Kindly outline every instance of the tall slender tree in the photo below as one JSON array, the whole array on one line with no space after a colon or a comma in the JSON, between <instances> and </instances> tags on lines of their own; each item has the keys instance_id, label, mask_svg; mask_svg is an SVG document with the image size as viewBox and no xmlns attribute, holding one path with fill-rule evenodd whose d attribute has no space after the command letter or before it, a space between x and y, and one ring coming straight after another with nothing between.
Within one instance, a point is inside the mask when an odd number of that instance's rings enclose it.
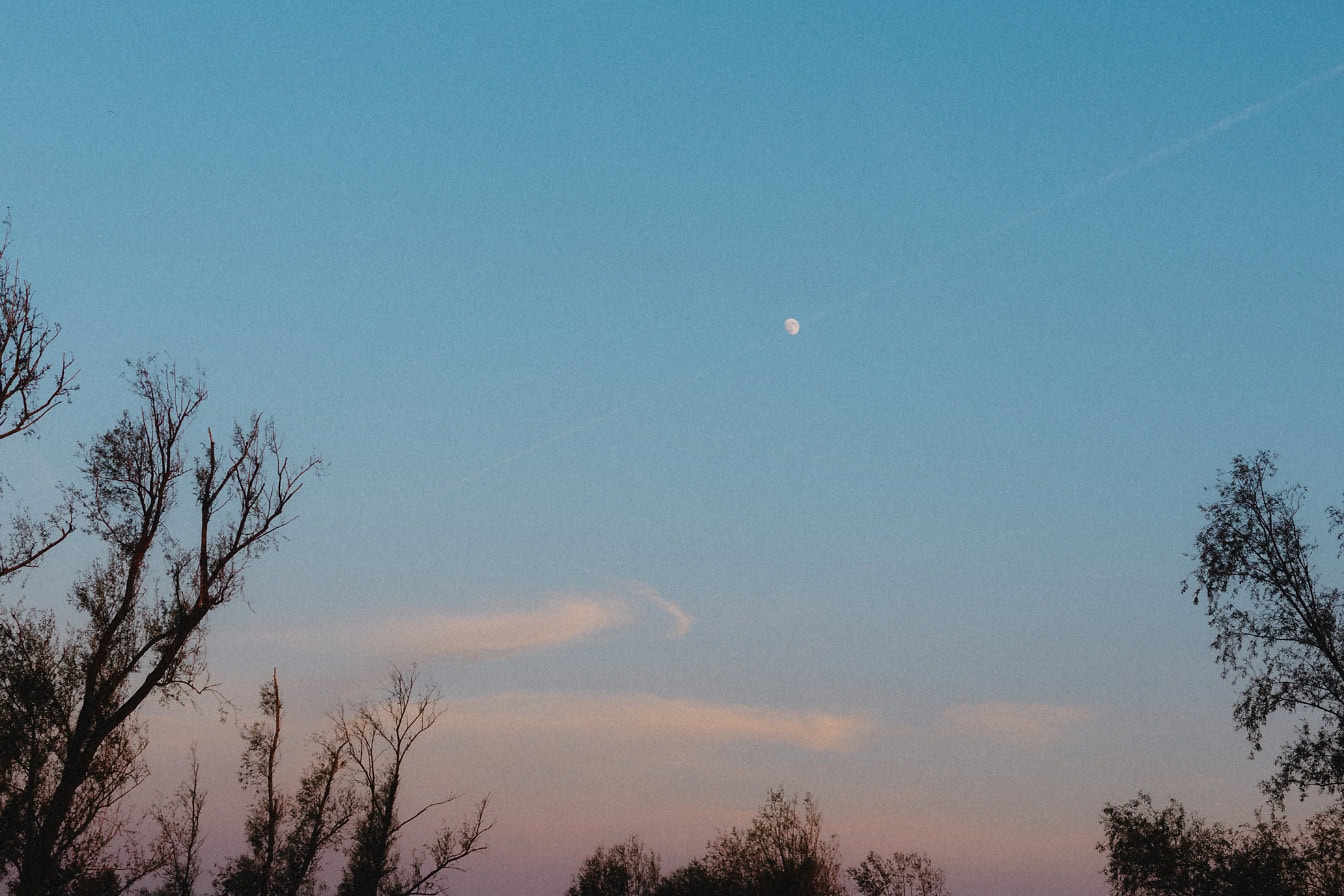
<instances>
[{"instance_id":1,"label":"tall slender tree","mask_svg":"<svg viewBox=\"0 0 1344 896\"><path fill-rule=\"evenodd\" d=\"M322 857L337 843L354 812L353 793L339 782L345 765L346 745L327 739L318 739L318 752L301 779L297 792L288 796L277 786L283 712L277 673L273 670L273 678L262 686L260 705L266 718L245 728L246 746L239 776L241 783L254 791L255 799L245 824L247 852L226 862L215 877L216 892L222 896L304 896L315 891L317 874Z\"/></svg>"},{"instance_id":2,"label":"tall slender tree","mask_svg":"<svg viewBox=\"0 0 1344 896\"><path fill-rule=\"evenodd\" d=\"M162 878L159 887L146 892L146 896L194 896L196 885L202 871L202 851L205 838L201 817L207 794L200 784L200 768L194 744L191 751L190 777L176 791L166 806L156 807L151 814L159 829L159 835L155 848Z\"/></svg>"}]
</instances>

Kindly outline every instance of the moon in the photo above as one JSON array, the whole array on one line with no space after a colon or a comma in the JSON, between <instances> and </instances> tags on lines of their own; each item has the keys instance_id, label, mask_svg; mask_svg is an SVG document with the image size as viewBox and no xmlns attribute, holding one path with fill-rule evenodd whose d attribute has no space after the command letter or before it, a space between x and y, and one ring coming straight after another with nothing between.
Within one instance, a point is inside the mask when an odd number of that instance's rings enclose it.
<instances>
[{"instance_id":1,"label":"moon","mask_svg":"<svg viewBox=\"0 0 1344 896\"><path fill-rule=\"evenodd\" d=\"M799 322L793 318L789 318L785 320L784 325L785 331L790 335L797 335L800 328Z\"/></svg>"}]
</instances>

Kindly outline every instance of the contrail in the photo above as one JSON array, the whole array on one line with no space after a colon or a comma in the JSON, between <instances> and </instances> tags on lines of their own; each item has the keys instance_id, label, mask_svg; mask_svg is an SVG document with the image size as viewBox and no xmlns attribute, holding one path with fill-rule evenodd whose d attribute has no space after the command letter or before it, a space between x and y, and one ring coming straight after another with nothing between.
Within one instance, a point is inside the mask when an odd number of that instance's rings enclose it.
<instances>
[{"instance_id":1,"label":"contrail","mask_svg":"<svg viewBox=\"0 0 1344 896\"><path fill-rule=\"evenodd\" d=\"M1344 62L1307 79L1277 95L1246 107L1191 135L1153 152L1138 161L1110 172L1080 192L1088 192L1143 168L1149 167L1165 159L1206 141L1212 137L1237 125L1326 80L1344 73Z\"/></svg>"},{"instance_id":2,"label":"contrail","mask_svg":"<svg viewBox=\"0 0 1344 896\"><path fill-rule=\"evenodd\" d=\"M917 263L915 269L929 267L971 246L991 240L1070 204L1117 180L1154 165L1203 143L1222 132L1226 131L1278 105L1284 101L1318 84L1344 73L1344 63L1340 63L1315 75L1276 95L1243 108L1192 134L1153 151L1138 160L1117 168L1098 178L1080 185L1031 211L1003 223L979 235L946 247ZM810 316L810 321L815 321L864 300L877 291L894 285L909 277L912 270L901 276L868 288Z\"/></svg>"},{"instance_id":3,"label":"contrail","mask_svg":"<svg viewBox=\"0 0 1344 896\"><path fill-rule=\"evenodd\" d=\"M867 299L875 293L900 283L917 270L930 267L972 246L988 241L1075 202L1115 181L1156 165L1167 159L1186 151L1276 106L1299 93L1344 73L1344 62L1316 74L1273 96L1247 106L1185 137L1151 152L1137 160L1117 168L1096 179L1080 185L1031 211L1003 223L979 235L948 246L917 263L902 275L871 286L809 316L807 322L814 322ZM632 405L667 390L678 379L672 379L648 392L621 403L578 424L478 469L458 480L457 485L465 484L511 464L515 461L586 430ZM693 376L699 376L723 362L716 362L697 371Z\"/></svg>"}]
</instances>

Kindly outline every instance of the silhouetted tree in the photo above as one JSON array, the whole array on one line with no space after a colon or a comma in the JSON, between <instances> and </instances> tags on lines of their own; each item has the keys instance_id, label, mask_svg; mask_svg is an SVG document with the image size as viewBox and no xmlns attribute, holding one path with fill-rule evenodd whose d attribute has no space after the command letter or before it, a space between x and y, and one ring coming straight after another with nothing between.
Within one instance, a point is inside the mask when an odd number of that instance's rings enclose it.
<instances>
[{"instance_id":1,"label":"silhouetted tree","mask_svg":"<svg viewBox=\"0 0 1344 896\"><path fill-rule=\"evenodd\" d=\"M277 673L273 669L273 678L261 688L260 706L267 721L251 723L243 732L246 745L239 774L239 782L255 792L256 797L244 825L249 852L228 862L216 878L217 891L232 896L271 896L282 819L287 810L286 799L277 789L275 777L278 765L281 739L282 710Z\"/></svg>"},{"instance_id":2,"label":"silhouetted tree","mask_svg":"<svg viewBox=\"0 0 1344 896\"><path fill-rule=\"evenodd\" d=\"M310 896L319 890L316 879L321 857L338 843L355 812L354 794L339 783L341 773L346 766L345 744L318 738L316 755L311 761L292 800L289 825L281 852L276 887L273 892L282 896Z\"/></svg>"},{"instance_id":3,"label":"silhouetted tree","mask_svg":"<svg viewBox=\"0 0 1344 896\"><path fill-rule=\"evenodd\" d=\"M606 848L600 847L586 859L566 892L566 896L654 896L661 880L658 855L646 849L636 835L628 840Z\"/></svg>"},{"instance_id":4,"label":"silhouetted tree","mask_svg":"<svg viewBox=\"0 0 1344 896\"><path fill-rule=\"evenodd\" d=\"M316 891L316 874L323 855L335 845L354 814L353 794L338 783L345 762L345 744L318 740L319 751L302 778L297 792L292 797L280 792L276 782L280 753L283 710L277 674L273 669L273 678L262 687L260 705L266 721L253 723L244 730L246 746L239 776L240 782L254 791L256 798L245 824L248 852L225 862L215 877L216 892L228 896L303 896Z\"/></svg>"},{"instance_id":5,"label":"silhouetted tree","mask_svg":"<svg viewBox=\"0 0 1344 896\"><path fill-rule=\"evenodd\" d=\"M118 874L109 850L127 831L119 803L147 774L140 757L146 743L136 713L147 699L178 700L208 688L202 648L203 626L210 613L242 592L245 566L271 544L315 459L294 467L284 456L273 426L258 415L234 429L226 445L218 446L208 432L205 445L194 456L185 445L188 429L207 397L202 382L151 362L131 365L129 379L140 406L81 449L83 486L69 489L63 509L38 523L21 513L15 517L0 564L0 579L32 566L71 533L76 522L104 543L106 553L75 581L70 596L76 621L58 627L56 614L8 602L0 607L0 876L17 896L54 896L105 889L111 879L123 885L145 871L143 866ZM46 325L33 308L30 288L5 263L0 266L0 438L29 431L70 395L73 372L69 359L50 360L57 327ZM186 537L174 538L168 521L184 475L192 484L195 505Z\"/></svg>"},{"instance_id":6,"label":"silhouetted tree","mask_svg":"<svg viewBox=\"0 0 1344 896\"><path fill-rule=\"evenodd\" d=\"M886 858L871 851L860 865L846 869L862 896L948 896L944 872L935 866L927 855L913 852L907 853L896 852Z\"/></svg>"},{"instance_id":7,"label":"silhouetted tree","mask_svg":"<svg viewBox=\"0 0 1344 896\"><path fill-rule=\"evenodd\" d=\"M1276 492L1268 485L1276 470L1274 455L1262 452L1249 460L1238 455L1216 484L1217 500L1201 508L1208 522L1197 538L1198 566L1192 576L1196 604L1203 598L1215 637L1212 644L1225 675L1244 686L1233 717L1259 751L1266 723L1280 710L1300 716L1294 739L1282 749L1276 761L1276 772L1263 786L1280 805L1286 792L1296 789L1303 797L1311 789L1344 795L1344 630L1341 626L1344 593L1319 581L1310 563L1314 547L1296 518L1305 491L1300 485ZM1344 546L1344 510L1329 508L1330 529Z\"/></svg>"},{"instance_id":8,"label":"silhouetted tree","mask_svg":"<svg viewBox=\"0 0 1344 896\"><path fill-rule=\"evenodd\" d=\"M748 829L734 828L711 842L703 862L719 893L749 896L842 896L845 891L841 877L838 847L833 837L824 837L821 831L821 816L810 794L805 795L800 806L797 796L786 799L782 790L772 790Z\"/></svg>"},{"instance_id":9,"label":"silhouetted tree","mask_svg":"<svg viewBox=\"0 0 1344 896\"><path fill-rule=\"evenodd\" d=\"M197 880L202 870L201 855L204 839L201 823L201 815L207 793L200 787L198 759L194 745L191 751L190 779L179 787L168 804L153 810L152 815L160 831L156 847L163 879L160 886L147 892L147 896L193 896Z\"/></svg>"},{"instance_id":10,"label":"silhouetted tree","mask_svg":"<svg viewBox=\"0 0 1344 896\"><path fill-rule=\"evenodd\" d=\"M1313 816L1303 823L1297 842L1296 850L1299 861L1297 877L1303 892L1309 896L1344 896L1344 806L1338 804Z\"/></svg>"},{"instance_id":11,"label":"silhouetted tree","mask_svg":"<svg viewBox=\"0 0 1344 896\"><path fill-rule=\"evenodd\" d=\"M354 830L347 852L347 863L337 896L433 896L447 889L440 876L470 854L486 849L483 838L492 825L484 820L488 797L457 827L445 826L439 830L425 852L415 851L405 867L400 861L399 842L403 829L427 812L456 800L456 793L430 803L402 818L399 804L407 755L421 736L432 727L441 715L437 687L419 685L415 666L406 672L393 668L388 689L380 701L360 706L351 711L339 710L335 719L338 740L346 745L360 795Z\"/></svg>"},{"instance_id":12,"label":"silhouetted tree","mask_svg":"<svg viewBox=\"0 0 1344 896\"><path fill-rule=\"evenodd\" d=\"M663 877L655 891L656 896L732 896L731 888L738 882L723 881L716 877L702 861L697 859Z\"/></svg>"},{"instance_id":13,"label":"silhouetted tree","mask_svg":"<svg viewBox=\"0 0 1344 896\"><path fill-rule=\"evenodd\" d=\"M60 331L60 326L46 322L33 305L31 284L19 277L17 268L4 257L9 245L10 224L7 218L3 223L4 235L0 239L0 440L19 434L34 435L36 426L49 412L68 399L75 388L73 360L64 354L57 360L52 357L52 345ZM59 509L36 521L22 510L14 515L6 538L8 545L0 549L0 581L23 569L36 565L43 556L75 530L75 514L69 500ZM5 486L4 478L0 476L0 493Z\"/></svg>"},{"instance_id":14,"label":"silhouetted tree","mask_svg":"<svg viewBox=\"0 0 1344 896\"><path fill-rule=\"evenodd\" d=\"M1165 807L1157 810L1147 794L1142 794L1121 806L1107 805L1103 811L1104 838L1097 848L1107 856L1106 877L1116 896L1266 896L1317 893L1305 888L1307 865L1301 843L1296 841L1285 823L1275 815L1237 830L1206 821L1188 812L1174 799Z\"/></svg>"}]
</instances>

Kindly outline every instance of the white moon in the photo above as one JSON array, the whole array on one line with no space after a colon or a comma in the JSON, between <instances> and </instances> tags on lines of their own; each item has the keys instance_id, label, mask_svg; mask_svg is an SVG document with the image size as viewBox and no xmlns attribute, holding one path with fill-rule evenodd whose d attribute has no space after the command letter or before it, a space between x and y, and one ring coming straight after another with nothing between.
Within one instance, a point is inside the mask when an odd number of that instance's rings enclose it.
<instances>
[{"instance_id":1,"label":"white moon","mask_svg":"<svg viewBox=\"0 0 1344 896\"><path fill-rule=\"evenodd\" d=\"M784 328L789 335L794 335L798 334L800 327L799 322L795 319L789 318L784 321Z\"/></svg>"}]
</instances>

